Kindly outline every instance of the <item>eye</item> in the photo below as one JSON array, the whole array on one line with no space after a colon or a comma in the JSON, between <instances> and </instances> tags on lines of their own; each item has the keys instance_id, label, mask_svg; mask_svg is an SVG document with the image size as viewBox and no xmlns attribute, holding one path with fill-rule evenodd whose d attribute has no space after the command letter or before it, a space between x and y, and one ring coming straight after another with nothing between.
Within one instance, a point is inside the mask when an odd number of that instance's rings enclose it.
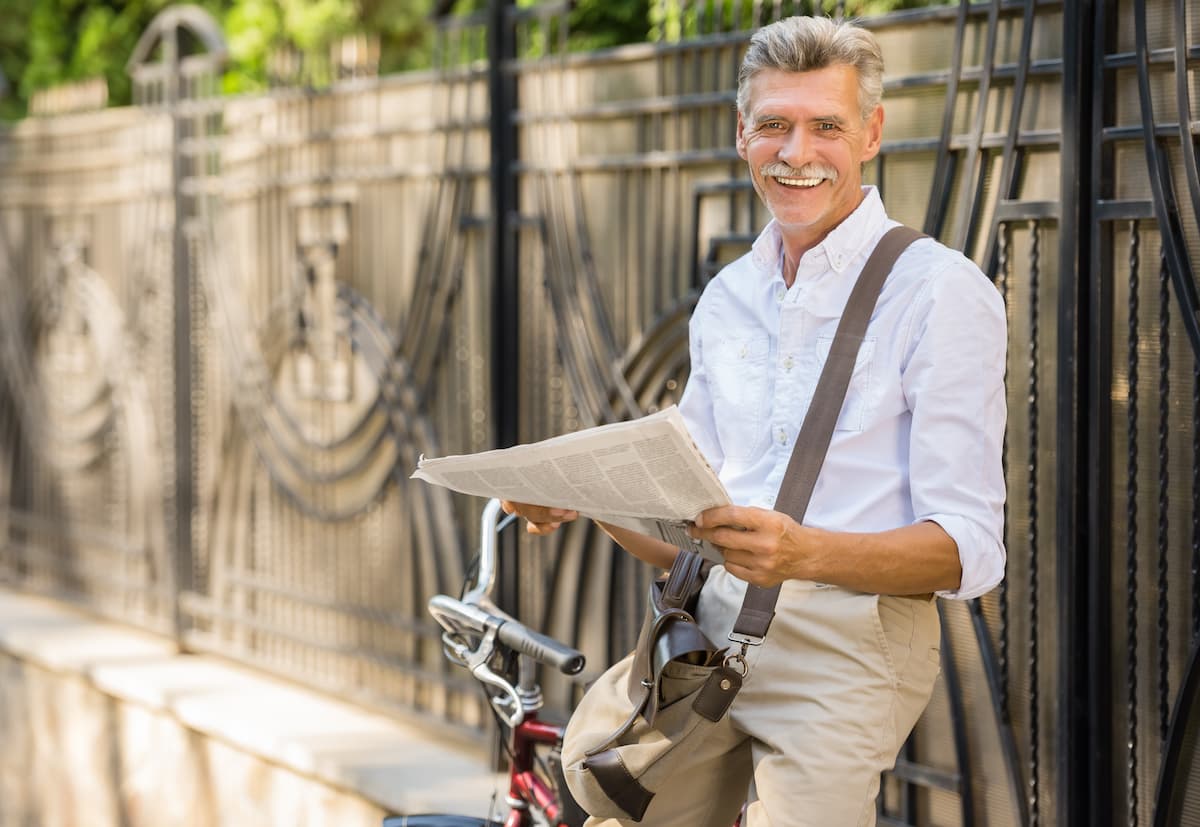
<instances>
[{"instance_id":1,"label":"eye","mask_svg":"<svg viewBox=\"0 0 1200 827\"><path fill-rule=\"evenodd\" d=\"M837 125L830 121L824 121L822 122L818 122L817 127L818 130L824 132L831 132L837 130Z\"/></svg>"},{"instance_id":2,"label":"eye","mask_svg":"<svg viewBox=\"0 0 1200 827\"><path fill-rule=\"evenodd\" d=\"M785 127L782 121L776 120L766 120L761 125L761 129L769 131L776 131L784 129Z\"/></svg>"}]
</instances>

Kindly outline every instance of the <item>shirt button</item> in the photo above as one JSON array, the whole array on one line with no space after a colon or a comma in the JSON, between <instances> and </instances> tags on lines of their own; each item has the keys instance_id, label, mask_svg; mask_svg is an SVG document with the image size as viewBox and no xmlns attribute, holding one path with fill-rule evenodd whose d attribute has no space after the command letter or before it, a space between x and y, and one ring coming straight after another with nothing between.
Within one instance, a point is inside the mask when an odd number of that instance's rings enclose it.
<instances>
[{"instance_id":1,"label":"shirt button","mask_svg":"<svg viewBox=\"0 0 1200 827\"><path fill-rule=\"evenodd\" d=\"M740 350L739 357L744 359L747 354L747 347L743 345Z\"/></svg>"},{"instance_id":2,"label":"shirt button","mask_svg":"<svg viewBox=\"0 0 1200 827\"><path fill-rule=\"evenodd\" d=\"M786 371L790 371L794 366L794 362L793 357L789 356L785 358L783 365Z\"/></svg>"},{"instance_id":3,"label":"shirt button","mask_svg":"<svg viewBox=\"0 0 1200 827\"><path fill-rule=\"evenodd\" d=\"M780 284L776 289L776 298L777 302L782 303L784 300L787 291L785 287Z\"/></svg>"},{"instance_id":4,"label":"shirt button","mask_svg":"<svg viewBox=\"0 0 1200 827\"><path fill-rule=\"evenodd\" d=\"M777 436L778 440L781 445L785 445L787 442L787 435L785 430L782 427L777 430Z\"/></svg>"}]
</instances>

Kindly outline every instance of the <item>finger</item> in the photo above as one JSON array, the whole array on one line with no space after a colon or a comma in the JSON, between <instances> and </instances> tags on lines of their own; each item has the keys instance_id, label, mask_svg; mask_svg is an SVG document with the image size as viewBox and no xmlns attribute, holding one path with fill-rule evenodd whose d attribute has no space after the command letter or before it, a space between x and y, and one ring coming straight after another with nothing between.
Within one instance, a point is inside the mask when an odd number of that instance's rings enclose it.
<instances>
[{"instance_id":1,"label":"finger","mask_svg":"<svg viewBox=\"0 0 1200 827\"><path fill-rule=\"evenodd\" d=\"M746 582L757 586L768 587L773 584L770 580L768 576L754 569L740 565L727 559L725 565L726 571L733 576Z\"/></svg>"},{"instance_id":2,"label":"finger","mask_svg":"<svg viewBox=\"0 0 1200 827\"><path fill-rule=\"evenodd\" d=\"M734 514L737 510L737 506L719 506L703 511L695 517L694 524L698 527L708 529L723 525L736 525Z\"/></svg>"},{"instance_id":3,"label":"finger","mask_svg":"<svg viewBox=\"0 0 1200 827\"><path fill-rule=\"evenodd\" d=\"M515 513L533 523L541 523L562 522L577 519L578 513L568 509L554 508L531 504L506 501L502 506L507 505L512 509L506 513Z\"/></svg>"},{"instance_id":4,"label":"finger","mask_svg":"<svg viewBox=\"0 0 1200 827\"><path fill-rule=\"evenodd\" d=\"M728 505L715 507L702 512L696 518L695 523L701 527L712 528L723 526L742 529L752 529L757 527L763 522L764 518L769 519L779 513L753 507Z\"/></svg>"},{"instance_id":5,"label":"finger","mask_svg":"<svg viewBox=\"0 0 1200 827\"><path fill-rule=\"evenodd\" d=\"M694 523L686 528L687 533L694 539L707 540L715 543L718 536L727 536L729 532L734 531L741 533L739 528L727 525L702 525Z\"/></svg>"},{"instance_id":6,"label":"finger","mask_svg":"<svg viewBox=\"0 0 1200 827\"><path fill-rule=\"evenodd\" d=\"M699 537L725 549L752 551L759 549L761 545L761 538L756 532L730 527L716 527L718 528L705 529L698 532Z\"/></svg>"},{"instance_id":7,"label":"finger","mask_svg":"<svg viewBox=\"0 0 1200 827\"><path fill-rule=\"evenodd\" d=\"M543 513L547 510L538 505L515 501L509 501L505 500L501 502L501 507L504 512L508 514L513 514L534 522L547 522Z\"/></svg>"},{"instance_id":8,"label":"finger","mask_svg":"<svg viewBox=\"0 0 1200 827\"><path fill-rule=\"evenodd\" d=\"M726 569L731 571L735 568L744 573L739 576L743 579L749 579L744 575L748 573L760 573L764 570L761 561L752 553L738 549L722 547L724 562Z\"/></svg>"}]
</instances>

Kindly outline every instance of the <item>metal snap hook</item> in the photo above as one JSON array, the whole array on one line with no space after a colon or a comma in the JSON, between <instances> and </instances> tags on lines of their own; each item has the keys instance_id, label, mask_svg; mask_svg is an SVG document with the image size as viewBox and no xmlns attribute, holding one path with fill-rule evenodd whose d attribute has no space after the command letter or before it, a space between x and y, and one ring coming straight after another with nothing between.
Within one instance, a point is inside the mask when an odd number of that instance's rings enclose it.
<instances>
[{"instance_id":1,"label":"metal snap hook","mask_svg":"<svg viewBox=\"0 0 1200 827\"><path fill-rule=\"evenodd\" d=\"M724 662L725 667L735 672L744 680L749 674L749 666L745 656L749 647L743 643L740 652L727 656Z\"/></svg>"}]
</instances>

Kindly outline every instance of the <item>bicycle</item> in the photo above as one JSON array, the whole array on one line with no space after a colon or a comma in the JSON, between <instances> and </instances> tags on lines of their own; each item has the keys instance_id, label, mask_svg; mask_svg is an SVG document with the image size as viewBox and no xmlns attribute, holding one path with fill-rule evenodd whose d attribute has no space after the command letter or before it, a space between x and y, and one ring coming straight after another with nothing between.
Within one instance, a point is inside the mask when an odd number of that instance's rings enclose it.
<instances>
[{"instance_id":1,"label":"bicycle","mask_svg":"<svg viewBox=\"0 0 1200 827\"><path fill-rule=\"evenodd\" d=\"M461 599L438 594L429 600L428 610L443 629L443 651L451 661L466 667L485 689L489 703L506 735L509 768L509 789L505 800L508 810L502 820L447 814L431 814L385 817L382 827L581 827L587 816L571 798L562 777L558 755L564 728L538 719L543 700L536 674L536 662L553 667L568 675L578 674L584 667L585 657L576 650L524 626L496 606L492 599L497 567L496 537L516 517L501 515L500 501L492 498L485 507L481 518L479 560L473 581L469 575Z\"/></svg>"}]
</instances>

